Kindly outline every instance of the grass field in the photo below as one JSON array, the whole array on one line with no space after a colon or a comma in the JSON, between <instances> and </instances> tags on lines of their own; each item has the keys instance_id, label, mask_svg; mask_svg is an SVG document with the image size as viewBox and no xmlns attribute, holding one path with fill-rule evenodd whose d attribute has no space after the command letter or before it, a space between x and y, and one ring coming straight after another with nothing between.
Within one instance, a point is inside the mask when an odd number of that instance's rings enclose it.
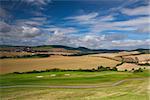
<instances>
[{"instance_id":1,"label":"grass field","mask_svg":"<svg viewBox=\"0 0 150 100\"><path fill-rule=\"evenodd\" d=\"M30 58L12 59L1 59L0 62L0 69L1 73L9 73L18 71L19 72L27 71L38 70L42 70L55 68L66 69L77 69L81 68L84 69L88 69L97 68L97 66L101 66L102 65L108 67L113 67L120 62L104 58L100 58L84 56L72 57L56 56L50 56L52 57L44 58Z\"/></svg>"},{"instance_id":2,"label":"grass field","mask_svg":"<svg viewBox=\"0 0 150 100\"><path fill-rule=\"evenodd\" d=\"M1 89L1 99L4 100L149 100L148 94L149 90L148 86L149 82L148 82L150 75L148 70L144 70L146 71L138 73L122 72L109 71L99 72L73 72L69 71L65 72L46 72L42 73L26 74L8 74L2 75L0 76L1 80L0 79ZM100 86L97 88L82 88L82 87L74 89L71 86ZM57 88L39 87L42 86L70 86L69 88ZM17 87L3 88L1 87L8 86L16 86L19 85L33 85L29 87ZM40 78L36 77L38 76L43 76ZM56 76L51 76L54 75ZM33 87L36 86L38 87Z\"/></svg>"}]
</instances>

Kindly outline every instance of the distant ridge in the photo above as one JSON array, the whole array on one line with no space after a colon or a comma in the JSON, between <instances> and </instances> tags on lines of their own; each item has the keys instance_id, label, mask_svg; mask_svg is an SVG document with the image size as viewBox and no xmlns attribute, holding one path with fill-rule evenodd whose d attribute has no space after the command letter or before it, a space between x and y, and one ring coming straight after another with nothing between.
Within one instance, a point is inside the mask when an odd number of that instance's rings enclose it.
<instances>
[{"instance_id":1,"label":"distant ridge","mask_svg":"<svg viewBox=\"0 0 150 100\"><path fill-rule=\"evenodd\" d=\"M15 47L16 49L19 48L27 48L36 49L34 50L38 49L39 51L39 49L44 50L42 49L46 50L51 49L56 49L71 50L76 50L82 52L97 52L95 53L101 52L99 53L103 52L101 53L105 52L103 53L107 52L105 53L109 52L113 52L128 51L134 51L145 52L149 53L150 51L149 49L137 48L139 49L131 50L126 50L112 49L91 49L84 47L73 47L61 45L47 45L33 46L20 46L6 45L0 45L1 50L3 48L9 48L7 49L12 48L14 49Z\"/></svg>"}]
</instances>

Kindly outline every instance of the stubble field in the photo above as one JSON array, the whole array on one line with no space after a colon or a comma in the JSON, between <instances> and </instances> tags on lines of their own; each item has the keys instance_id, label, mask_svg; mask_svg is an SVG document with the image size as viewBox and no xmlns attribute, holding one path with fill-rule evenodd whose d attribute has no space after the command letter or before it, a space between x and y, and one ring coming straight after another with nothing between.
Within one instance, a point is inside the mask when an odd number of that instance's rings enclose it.
<instances>
[{"instance_id":1,"label":"stubble field","mask_svg":"<svg viewBox=\"0 0 150 100\"><path fill-rule=\"evenodd\" d=\"M20 72L36 70L43 70L56 68L63 69L88 69L97 68L97 66L101 66L112 67L116 66L116 65L121 62L113 60L112 60L104 58L91 57L87 56L68 57L60 56L50 56L52 57L44 58L29 58L13 59L1 59L0 62L0 69L1 73L3 73Z\"/></svg>"}]
</instances>

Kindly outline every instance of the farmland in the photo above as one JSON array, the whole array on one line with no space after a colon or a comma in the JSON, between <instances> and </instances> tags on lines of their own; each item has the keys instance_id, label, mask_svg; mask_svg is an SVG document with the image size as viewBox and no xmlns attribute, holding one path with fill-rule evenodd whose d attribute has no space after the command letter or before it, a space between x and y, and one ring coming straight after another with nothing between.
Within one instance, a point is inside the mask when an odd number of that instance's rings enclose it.
<instances>
[{"instance_id":1,"label":"farmland","mask_svg":"<svg viewBox=\"0 0 150 100\"><path fill-rule=\"evenodd\" d=\"M59 48L45 47L39 47L26 49L30 47L23 47L16 50L16 48L6 50L2 56L11 56L11 58L0 59L0 93L1 91L0 98L3 100L32 100L30 99L37 100L71 100L69 99L76 100L149 100L149 84L150 76L149 71L149 66L147 63L149 60L149 54L143 54L137 51L133 51L129 52L125 51L108 51L105 53L102 52L105 50L96 52L85 48L78 48L77 50L73 48L65 47L68 50ZM49 56L43 57L26 57L25 59L24 55L32 55L35 54L45 54ZM142 62L146 62L147 65L141 65L138 63ZM73 53L77 53L74 55L68 55ZM134 62L125 62L129 60ZM112 70L113 68L117 68L117 70ZM136 71L140 68L143 68L139 71ZM138 62L134 61L138 58ZM107 68L109 70L102 70ZM95 52L97 54L91 54ZM58 70L52 70L56 68ZM102 69L97 70L101 67ZM50 49L50 51L45 51ZM19 58L18 56L23 56ZM23 51L28 50L30 51ZM13 52L18 51L20 52Z\"/></svg>"},{"instance_id":2,"label":"farmland","mask_svg":"<svg viewBox=\"0 0 150 100\"><path fill-rule=\"evenodd\" d=\"M21 56L28 55L32 55L32 53L26 52L0 52L0 57L6 56L4 57L10 57Z\"/></svg>"},{"instance_id":3,"label":"farmland","mask_svg":"<svg viewBox=\"0 0 150 100\"><path fill-rule=\"evenodd\" d=\"M100 66L113 67L119 63L121 63L120 62L104 58L99 58L84 56L71 57L63 56L50 56L52 57L44 58L32 58L24 59L26 58L16 59L1 59L0 63L1 73L9 73L18 71L22 72L24 71L41 70L56 68L63 69L88 69L97 68L97 66Z\"/></svg>"},{"instance_id":4,"label":"farmland","mask_svg":"<svg viewBox=\"0 0 150 100\"><path fill-rule=\"evenodd\" d=\"M149 68L150 58L150 54L140 54L139 52L135 52L136 51L132 52L127 52L111 53L106 53L98 54L88 55L91 57L104 58L108 59L122 62L122 61L125 63L119 66L117 66L118 70L123 71L126 69L127 70L129 70L141 68ZM146 64L148 65L146 66L144 66L145 63ZM141 66L142 64L143 64L143 66Z\"/></svg>"},{"instance_id":5,"label":"farmland","mask_svg":"<svg viewBox=\"0 0 150 100\"><path fill-rule=\"evenodd\" d=\"M131 52L127 52L123 51L125 52L112 53L108 53L94 54L89 56L100 57L102 56L107 57L113 57L124 56L136 54L139 54L141 52L135 51Z\"/></svg>"},{"instance_id":6,"label":"farmland","mask_svg":"<svg viewBox=\"0 0 150 100\"><path fill-rule=\"evenodd\" d=\"M148 68L148 66L143 66L136 64L128 64L129 60L131 63L132 61L135 62L136 58L139 60L139 64L149 62L149 56L150 54L139 54L139 52L135 52L125 52L111 53L107 53L93 54L82 56L59 56L59 51L58 54L52 55L48 57L43 58L37 57L39 58L22 58L4 59L0 59L0 68L1 74L16 72L22 72L36 70L43 70L56 68L63 69L88 69L97 68L97 66L111 67L111 68L122 62L122 60L127 61L128 61L127 64L123 64L122 66L118 66L117 68L123 71L123 70L128 69L126 70L131 70L132 68L137 69L141 67L144 68ZM21 54L17 53L13 53L12 56L15 54L15 55L19 55L30 54L31 53L19 53ZM6 54L9 55L9 53L4 53L6 56ZM55 53L57 53L56 51Z\"/></svg>"}]
</instances>

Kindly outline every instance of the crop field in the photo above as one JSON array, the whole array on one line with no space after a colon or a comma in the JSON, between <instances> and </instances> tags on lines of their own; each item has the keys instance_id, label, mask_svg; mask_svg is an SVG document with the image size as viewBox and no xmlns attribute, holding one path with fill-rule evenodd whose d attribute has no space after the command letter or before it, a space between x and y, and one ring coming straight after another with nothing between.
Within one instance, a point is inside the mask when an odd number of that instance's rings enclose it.
<instances>
[{"instance_id":1,"label":"crop field","mask_svg":"<svg viewBox=\"0 0 150 100\"><path fill-rule=\"evenodd\" d=\"M108 53L98 54L88 55L91 57L95 57L99 58L99 57L103 58L110 59L118 61L122 61L122 58L123 58L123 59L127 61L127 60L130 61L136 61L136 57L138 59L138 63L141 64L150 63L150 54L138 54L138 52L121 52L119 53ZM136 69L141 68L145 68L149 69L150 66L146 65L148 66L142 66L137 64L131 63L124 63L123 65L117 66L118 70L121 71L128 70L132 70L133 68ZM122 56L122 57L121 59L121 57L118 56Z\"/></svg>"},{"instance_id":2,"label":"crop field","mask_svg":"<svg viewBox=\"0 0 150 100\"><path fill-rule=\"evenodd\" d=\"M143 69L144 68L148 69L150 67L148 66L142 66L130 63L125 63L119 66L117 66L118 71L125 71L126 70L131 71L133 68L135 70L141 68Z\"/></svg>"},{"instance_id":3,"label":"crop field","mask_svg":"<svg viewBox=\"0 0 150 100\"><path fill-rule=\"evenodd\" d=\"M0 69L1 73L3 73L20 72L36 70L42 70L55 68L64 69L88 69L97 68L97 66L101 66L112 67L116 66L116 64L121 63L117 61L104 58L91 57L85 56L70 57L64 56L50 56L52 57L44 58L28 58L12 59L1 59L0 62Z\"/></svg>"},{"instance_id":4,"label":"crop field","mask_svg":"<svg viewBox=\"0 0 150 100\"><path fill-rule=\"evenodd\" d=\"M107 71L99 72L75 72L71 71L59 72L45 72L41 73L19 74L10 74L0 75L1 79L0 84L1 84L0 88L1 92L0 96L2 100L55 100L149 100L149 82L150 75L148 69L143 72L136 73L126 72Z\"/></svg>"},{"instance_id":5,"label":"crop field","mask_svg":"<svg viewBox=\"0 0 150 100\"><path fill-rule=\"evenodd\" d=\"M134 55L124 56L124 58L129 58L130 57L134 59L136 58L134 57L137 57L139 61L148 61L149 60L150 62L150 54L142 54L140 55Z\"/></svg>"},{"instance_id":6,"label":"crop field","mask_svg":"<svg viewBox=\"0 0 150 100\"><path fill-rule=\"evenodd\" d=\"M4 56L9 57L19 56L28 55L32 55L32 53L26 52L0 52L0 57Z\"/></svg>"},{"instance_id":7,"label":"crop field","mask_svg":"<svg viewBox=\"0 0 150 100\"><path fill-rule=\"evenodd\" d=\"M101 57L101 56L108 57L112 57L125 56L135 54L139 54L139 52L137 51L133 51L135 52L124 52L112 53L108 53L94 54L93 54L89 56Z\"/></svg>"},{"instance_id":8,"label":"crop field","mask_svg":"<svg viewBox=\"0 0 150 100\"><path fill-rule=\"evenodd\" d=\"M142 56L140 55L144 55L139 53L141 52L135 51L130 52L124 51L123 52L113 53L107 53L93 54L88 56L95 57L100 57L114 60L118 61L122 61L122 58L121 57L125 58L129 58L131 56L138 55ZM147 54L143 54L147 56L149 55Z\"/></svg>"}]
</instances>

